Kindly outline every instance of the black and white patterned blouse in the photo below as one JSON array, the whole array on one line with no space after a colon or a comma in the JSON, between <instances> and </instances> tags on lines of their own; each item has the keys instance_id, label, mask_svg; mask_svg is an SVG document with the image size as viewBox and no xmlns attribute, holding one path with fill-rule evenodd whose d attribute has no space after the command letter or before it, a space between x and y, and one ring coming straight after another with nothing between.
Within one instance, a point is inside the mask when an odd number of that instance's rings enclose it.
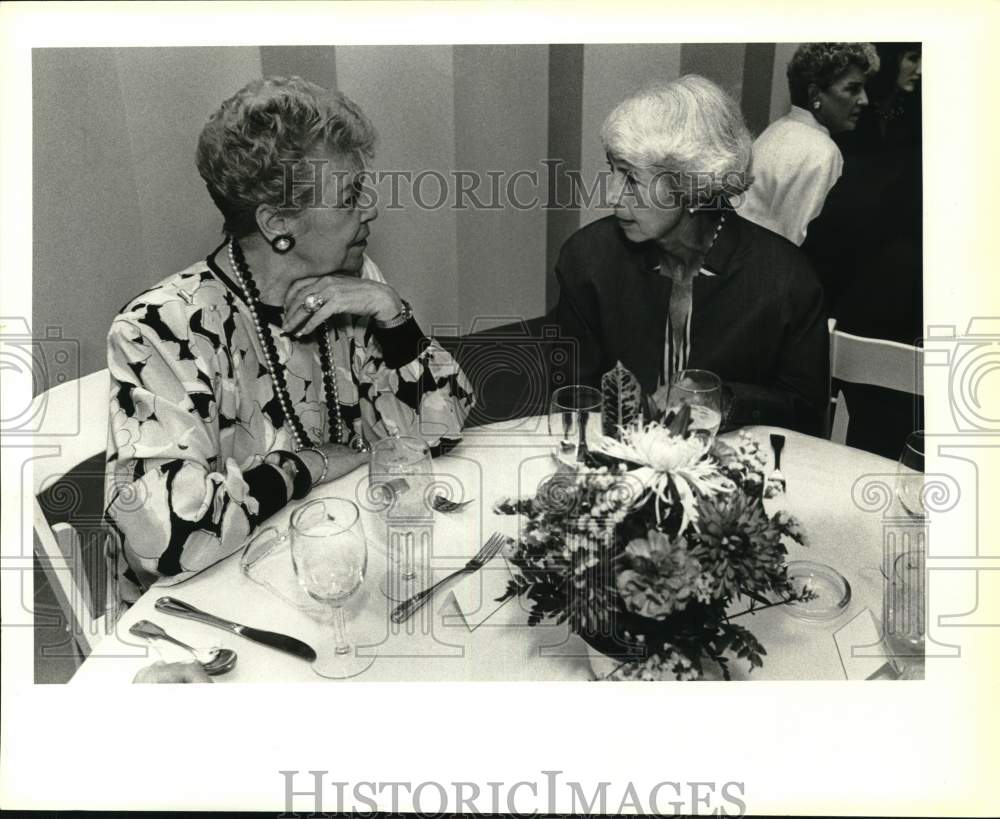
<instances>
[{"instance_id":1,"label":"black and white patterned blouse","mask_svg":"<svg viewBox=\"0 0 1000 819\"><path fill-rule=\"evenodd\" d=\"M237 551L257 525L288 502L286 485L277 468L262 461L270 451L295 450L242 292L214 262L214 254L139 295L114 319L108 337L108 360L111 378L106 514L123 549L115 551L122 599L131 601L156 578L167 576L180 581ZM470 384L452 357L434 342L425 338L414 320L390 330L379 329L364 316L336 316L327 323L344 425L373 442L392 433L422 437L437 451L457 441L474 400ZM299 340L281 334L282 309L265 305L259 315L269 323L294 408L312 441L330 441L318 345L314 338ZM365 256L361 278L385 281L376 265Z\"/></svg>"}]
</instances>

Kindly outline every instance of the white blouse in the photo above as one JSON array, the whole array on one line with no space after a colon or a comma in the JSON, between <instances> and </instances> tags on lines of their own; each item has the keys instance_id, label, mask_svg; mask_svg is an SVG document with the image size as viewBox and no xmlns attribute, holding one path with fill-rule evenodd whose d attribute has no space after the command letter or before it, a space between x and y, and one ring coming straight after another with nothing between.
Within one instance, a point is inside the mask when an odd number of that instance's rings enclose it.
<instances>
[{"instance_id":1,"label":"white blouse","mask_svg":"<svg viewBox=\"0 0 1000 819\"><path fill-rule=\"evenodd\" d=\"M825 127L818 122L809 111L793 105L790 112L769 125L754 142L752 171L754 180L739 210L740 215L781 235L800 247L805 239L808 225L821 212L827 196L841 175L843 164L841 152Z\"/></svg>"}]
</instances>

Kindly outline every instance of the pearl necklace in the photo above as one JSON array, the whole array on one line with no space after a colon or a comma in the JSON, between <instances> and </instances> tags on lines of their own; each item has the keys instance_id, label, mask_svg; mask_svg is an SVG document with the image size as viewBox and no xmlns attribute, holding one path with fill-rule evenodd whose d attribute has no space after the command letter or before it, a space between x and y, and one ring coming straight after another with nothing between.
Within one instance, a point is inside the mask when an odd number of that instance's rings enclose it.
<instances>
[{"instance_id":1,"label":"pearl necklace","mask_svg":"<svg viewBox=\"0 0 1000 819\"><path fill-rule=\"evenodd\" d=\"M704 252L702 262L713 247L725 223L725 213L723 213L710 241Z\"/></svg>"},{"instance_id":2,"label":"pearl necklace","mask_svg":"<svg viewBox=\"0 0 1000 819\"><path fill-rule=\"evenodd\" d=\"M288 392L283 369L279 362L276 348L270 330L259 314L259 293L241 249L231 236L228 247L230 265L244 294L264 356L265 366L272 380L279 403L294 440L296 451L314 446L294 409ZM344 425L340 410L338 389L328 335L323 329L318 336L320 357L328 419L332 419L330 441L338 444L344 441Z\"/></svg>"},{"instance_id":3,"label":"pearl necklace","mask_svg":"<svg viewBox=\"0 0 1000 819\"><path fill-rule=\"evenodd\" d=\"M701 253L698 268L699 273L703 268L704 262L720 234L725 223L725 213L723 213L718 224L715 229L711 239L704 250ZM654 269L665 275L662 262L659 262Z\"/></svg>"}]
</instances>

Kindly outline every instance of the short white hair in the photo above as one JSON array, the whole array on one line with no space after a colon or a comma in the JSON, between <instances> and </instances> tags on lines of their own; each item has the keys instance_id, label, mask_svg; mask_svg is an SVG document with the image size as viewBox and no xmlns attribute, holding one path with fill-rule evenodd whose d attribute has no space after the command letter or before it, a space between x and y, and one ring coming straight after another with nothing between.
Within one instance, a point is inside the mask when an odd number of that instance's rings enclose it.
<instances>
[{"instance_id":1,"label":"short white hair","mask_svg":"<svg viewBox=\"0 0 1000 819\"><path fill-rule=\"evenodd\" d=\"M600 132L605 151L640 168L661 170L694 181L698 196L713 199L722 194L737 195L749 187L752 149L752 138L736 102L717 85L704 77L691 74L670 82L656 82L631 95L617 106L606 119Z\"/></svg>"}]
</instances>

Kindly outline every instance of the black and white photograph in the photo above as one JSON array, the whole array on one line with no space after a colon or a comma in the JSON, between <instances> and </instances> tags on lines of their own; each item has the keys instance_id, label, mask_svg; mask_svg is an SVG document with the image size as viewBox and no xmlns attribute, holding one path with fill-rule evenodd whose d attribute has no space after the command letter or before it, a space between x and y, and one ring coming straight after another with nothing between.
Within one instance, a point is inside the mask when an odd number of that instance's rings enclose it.
<instances>
[{"instance_id":1,"label":"black and white photograph","mask_svg":"<svg viewBox=\"0 0 1000 819\"><path fill-rule=\"evenodd\" d=\"M998 806L985 781L997 743L988 699L1000 635L1000 556L989 533L1000 425L1000 318L991 225L997 177L988 71L998 8L978 2L935 25L930 11L891 4L870 17L727 5L704 11L671 4L359 3L31 4L3 8L2 278L3 680L2 805L22 809L469 813L988 815ZM52 791L34 758L56 766L66 786Z\"/></svg>"}]
</instances>

